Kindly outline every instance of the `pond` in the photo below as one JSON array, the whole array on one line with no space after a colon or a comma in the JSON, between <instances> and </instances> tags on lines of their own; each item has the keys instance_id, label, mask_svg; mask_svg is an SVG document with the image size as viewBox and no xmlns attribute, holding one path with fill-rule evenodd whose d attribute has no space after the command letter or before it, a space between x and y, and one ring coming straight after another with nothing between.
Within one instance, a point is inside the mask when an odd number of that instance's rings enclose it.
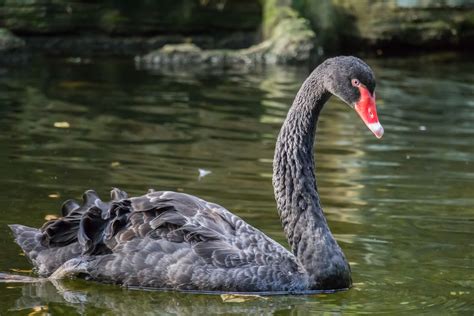
<instances>
[{"instance_id":1,"label":"pond","mask_svg":"<svg viewBox=\"0 0 474 316\"><path fill-rule=\"evenodd\" d=\"M24 314L43 311L55 314L200 315L215 314L280 314L305 315L311 313L441 313L474 313L474 61L458 56L442 58L402 58L368 59L376 74L379 118L385 129L384 138L378 141L349 108L333 97L325 108L319 123L316 149L317 177L323 206L331 228L351 264L354 284L352 289L334 294L299 296L277 296L241 303L224 303L220 296L135 290L79 280L33 283L0 283L0 314ZM0 234L0 272L28 275L31 267L14 242L7 224L17 223L39 227L49 215L58 215L62 200L81 197L83 191L92 188L106 198L111 187L119 187L134 195L142 195L149 188L186 192L223 205L279 242L286 244L275 207L271 182L272 161L275 139L298 88L310 71L305 68L279 68L219 70L199 69L141 69L127 60L53 59L36 61L14 68L0 68Z\"/></svg>"}]
</instances>

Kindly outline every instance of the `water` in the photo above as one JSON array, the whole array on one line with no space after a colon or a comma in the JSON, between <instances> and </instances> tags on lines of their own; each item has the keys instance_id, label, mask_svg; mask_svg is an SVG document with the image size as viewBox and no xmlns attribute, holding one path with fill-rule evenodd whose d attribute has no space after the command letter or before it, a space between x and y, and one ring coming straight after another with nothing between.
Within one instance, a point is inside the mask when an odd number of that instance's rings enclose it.
<instances>
[{"instance_id":1,"label":"water","mask_svg":"<svg viewBox=\"0 0 474 316\"><path fill-rule=\"evenodd\" d=\"M78 280L25 284L0 282L0 314L11 313L50 312L54 314L125 314L206 315L212 312L223 314L281 314L304 315L312 312L347 313L474 313L474 62L457 58L368 59L378 78L377 95L380 119L385 128L384 138L378 141L348 107L333 98L323 111L317 135L317 176L324 208L331 228L352 265L354 286L351 290L334 294L301 296L281 296L242 303L223 303L219 296L133 290ZM62 200L70 197L79 198L85 189L93 188L105 196L114 185L135 195L142 194L149 188L183 191L222 204L281 243L286 243L276 212L271 184L271 163L276 135L297 90L308 73L306 68L272 68L252 70L154 70L138 69L128 61L43 60L21 67L0 69L0 248L0 272L27 274L31 267L13 241L7 225L14 222L39 227L48 215L57 214Z\"/></svg>"}]
</instances>

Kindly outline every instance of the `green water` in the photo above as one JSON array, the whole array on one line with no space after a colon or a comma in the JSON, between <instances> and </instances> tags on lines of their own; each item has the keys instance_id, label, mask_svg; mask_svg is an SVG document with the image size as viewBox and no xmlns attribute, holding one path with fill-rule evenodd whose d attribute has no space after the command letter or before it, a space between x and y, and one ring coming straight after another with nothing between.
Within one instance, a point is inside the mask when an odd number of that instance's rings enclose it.
<instances>
[{"instance_id":1,"label":"green water","mask_svg":"<svg viewBox=\"0 0 474 316\"><path fill-rule=\"evenodd\" d=\"M457 58L447 60L411 58L369 60L378 78L377 95L380 119L385 128L385 137L378 141L347 106L332 98L323 112L317 134L317 177L323 204L329 223L352 266L354 287L348 291L330 295L282 296L242 303L224 303L219 296L132 290L78 280L29 284L0 283L0 314L26 314L42 309L53 314L167 315L250 314L306 315L311 313L438 314L454 313L474 314L474 62ZM271 183L271 163L276 135L297 90L308 73L306 68L282 68L222 70L145 70L125 61L92 61L77 63L73 60L45 60L14 68L0 68L0 272L23 273L31 267L13 241L7 225L13 223L40 226L48 214L58 214L62 199L79 198L84 190L92 188L106 197L111 187L117 186L135 195L142 194L149 188L184 191L223 205L280 242L286 243L276 212ZM54 122L69 122L69 128L55 128ZM199 168L211 171L207 176L199 178Z\"/></svg>"}]
</instances>

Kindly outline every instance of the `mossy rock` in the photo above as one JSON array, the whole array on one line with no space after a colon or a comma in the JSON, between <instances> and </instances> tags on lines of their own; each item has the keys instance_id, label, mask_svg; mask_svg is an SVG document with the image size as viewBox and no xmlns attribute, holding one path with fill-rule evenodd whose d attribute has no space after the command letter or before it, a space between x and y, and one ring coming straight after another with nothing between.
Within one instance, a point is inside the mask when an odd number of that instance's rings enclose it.
<instances>
[{"instance_id":1,"label":"mossy rock","mask_svg":"<svg viewBox=\"0 0 474 316\"><path fill-rule=\"evenodd\" d=\"M474 4L472 0L437 0L409 1L387 0L383 1L361 0L327 0L323 1L301 0L292 0L293 4L302 15L311 21L313 29L318 30L318 38L325 47L333 47L334 49L360 47L365 44L373 47L386 46L401 49L405 46L428 48L453 46L465 44L472 45L474 38Z\"/></svg>"},{"instance_id":2,"label":"mossy rock","mask_svg":"<svg viewBox=\"0 0 474 316\"><path fill-rule=\"evenodd\" d=\"M141 57L136 57L136 62L140 64L151 68L170 65L175 66L191 65L196 66L226 66L248 64L252 64L255 62L246 54L240 52L243 50L225 50L221 49L211 50L203 50L194 44L186 43L181 44L169 44L164 46L160 49L151 52Z\"/></svg>"},{"instance_id":3,"label":"mossy rock","mask_svg":"<svg viewBox=\"0 0 474 316\"><path fill-rule=\"evenodd\" d=\"M21 39L15 36L8 30L4 28L0 28L0 52L18 51L23 49L25 46L25 42Z\"/></svg>"},{"instance_id":4,"label":"mossy rock","mask_svg":"<svg viewBox=\"0 0 474 316\"><path fill-rule=\"evenodd\" d=\"M311 29L309 23L306 19L299 17L295 17L293 18L286 18L279 22L272 33L270 40L272 44L267 57L274 59L276 63L286 64L287 63L297 63L307 61L309 60L314 49L316 38L315 34Z\"/></svg>"}]
</instances>

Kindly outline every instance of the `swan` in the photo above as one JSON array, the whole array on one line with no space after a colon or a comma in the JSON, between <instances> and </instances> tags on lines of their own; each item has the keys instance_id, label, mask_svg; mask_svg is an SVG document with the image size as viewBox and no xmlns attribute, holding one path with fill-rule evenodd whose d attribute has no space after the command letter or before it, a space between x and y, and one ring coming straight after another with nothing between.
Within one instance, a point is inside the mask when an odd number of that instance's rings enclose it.
<instances>
[{"instance_id":1,"label":"swan","mask_svg":"<svg viewBox=\"0 0 474 316\"><path fill-rule=\"evenodd\" d=\"M40 276L55 279L70 277L81 277L91 280L127 286L189 291L252 292L282 292L295 293L316 290L338 290L350 288L352 284L350 266L329 228L320 203L314 171L313 145L318 117L322 108L331 95L335 95L353 108L377 138L381 138L384 131L378 119L375 102L375 77L369 66L357 57L341 56L324 60L305 80L295 98L278 136L273 163L273 187L278 211L291 251L287 249L221 206L184 193L151 190L143 196L129 197L125 192L115 188L111 191L111 202L103 202L93 190L84 192L82 205L71 199L62 205L62 217L48 221L39 229L16 224L10 226L15 239Z\"/></svg>"}]
</instances>

